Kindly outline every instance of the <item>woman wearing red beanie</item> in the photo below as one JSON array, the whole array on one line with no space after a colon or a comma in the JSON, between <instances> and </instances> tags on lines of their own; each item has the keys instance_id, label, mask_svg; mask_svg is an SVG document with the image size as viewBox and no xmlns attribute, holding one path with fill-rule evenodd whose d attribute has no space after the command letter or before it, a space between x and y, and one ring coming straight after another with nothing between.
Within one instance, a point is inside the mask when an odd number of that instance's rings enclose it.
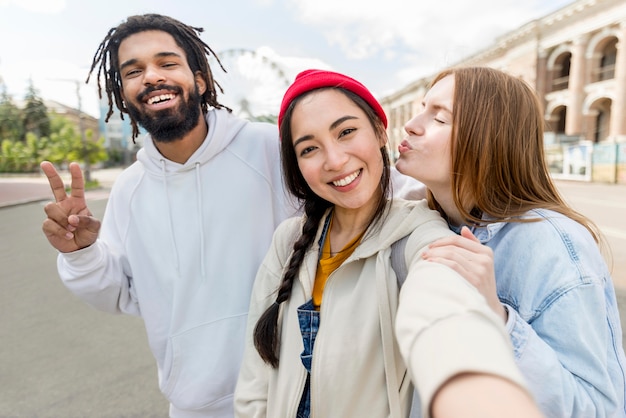
<instances>
[{"instance_id":1,"label":"woman wearing red beanie","mask_svg":"<svg viewBox=\"0 0 626 418\"><path fill-rule=\"evenodd\" d=\"M413 395L412 378L419 390L417 414L428 417L432 399L445 382L454 381L463 385L463 375L497 376L496 393L512 387L516 395L531 403L513 359L510 343L499 318L489 308L482 297L462 277L444 265L423 260L421 254L434 239L453 235L437 212L427 208L426 202L391 199L389 157L387 152L386 115L368 89L353 78L330 71L310 70L300 73L285 94L279 116L283 176L288 190L302 203L303 216L286 220L277 229L270 249L259 270L252 295L248 321L247 344L235 396L235 408L237 417L303 418L308 417L390 417L409 417ZM409 370L400 354L400 345L410 348L411 356L431 355L439 345L445 355L431 357L429 371ZM401 257L409 268L404 283L392 266L392 245L407 236ZM404 332L395 337L394 322L413 324ZM404 317L395 317L400 302L414 307L403 309ZM473 396L465 396L467 403L462 409L472 409ZM516 415L505 401L507 416ZM439 391L439 398L450 392ZM512 398L498 397L497 402ZM491 417L488 411L480 416Z\"/></svg>"}]
</instances>

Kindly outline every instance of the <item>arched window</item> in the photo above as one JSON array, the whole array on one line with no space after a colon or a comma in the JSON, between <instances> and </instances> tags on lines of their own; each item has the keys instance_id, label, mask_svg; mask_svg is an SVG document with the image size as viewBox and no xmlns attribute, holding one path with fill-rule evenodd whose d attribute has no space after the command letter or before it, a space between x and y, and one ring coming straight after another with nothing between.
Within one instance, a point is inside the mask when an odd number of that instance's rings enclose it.
<instances>
[{"instance_id":1,"label":"arched window","mask_svg":"<svg viewBox=\"0 0 626 418\"><path fill-rule=\"evenodd\" d=\"M596 70L596 81L601 81L615 78L614 77L617 52L617 38L612 38L607 42L605 43L601 50L601 56L599 62L598 68Z\"/></svg>"},{"instance_id":2,"label":"arched window","mask_svg":"<svg viewBox=\"0 0 626 418\"><path fill-rule=\"evenodd\" d=\"M556 112L558 117L556 125L556 131L554 131L558 134L564 134L565 132L566 113L567 109L565 106L562 106L558 108Z\"/></svg>"},{"instance_id":3,"label":"arched window","mask_svg":"<svg viewBox=\"0 0 626 418\"><path fill-rule=\"evenodd\" d=\"M564 90L568 88L570 71L571 59L571 53L567 52L560 55L555 62L553 72L552 87L552 91Z\"/></svg>"},{"instance_id":4,"label":"arched window","mask_svg":"<svg viewBox=\"0 0 626 418\"><path fill-rule=\"evenodd\" d=\"M591 110L595 111L596 115L593 127L593 135L591 139L596 143L605 141L609 134L609 129L611 114L611 107L612 101L606 97L595 101Z\"/></svg>"},{"instance_id":5,"label":"arched window","mask_svg":"<svg viewBox=\"0 0 626 418\"><path fill-rule=\"evenodd\" d=\"M607 115L605 111L600 111L597 116L595 129L594 136L594 142L597 143L603 140L607 133L605 129L606 125Z\"/></svg>"}]
</instances>

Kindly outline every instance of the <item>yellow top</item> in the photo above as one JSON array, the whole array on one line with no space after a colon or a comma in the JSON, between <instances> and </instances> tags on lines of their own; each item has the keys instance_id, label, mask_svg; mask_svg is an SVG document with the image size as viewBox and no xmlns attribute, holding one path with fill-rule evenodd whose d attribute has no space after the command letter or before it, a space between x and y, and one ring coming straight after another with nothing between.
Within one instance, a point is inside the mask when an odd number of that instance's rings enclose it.
<instances>
[{"instance_id":1,"label":"yellow top","mask_svg":"<svg viewBox=\"0 0 626 418\"><path fill-rule=\"evenodd\" d=\"M331 254L329 234L328 233L323 245L322 253L319 261L316 273L312 297L314 306L318 309L321 305L324 287L328 278L332 272L336 269L352 254L359 244L362 237L365 231L363 231L350 242L340 251L333 256ZM328 229L329 233L332 226L332 218Z\"/></svg>"}]
</instances>

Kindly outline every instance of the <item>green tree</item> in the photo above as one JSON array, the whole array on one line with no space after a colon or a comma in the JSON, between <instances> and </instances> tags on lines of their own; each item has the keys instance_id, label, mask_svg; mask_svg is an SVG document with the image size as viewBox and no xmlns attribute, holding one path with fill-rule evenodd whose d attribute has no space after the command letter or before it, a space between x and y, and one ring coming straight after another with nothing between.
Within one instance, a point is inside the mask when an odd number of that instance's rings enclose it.
<instances>
[{"instance_id":1,"label":"green tree","mask_svg":"<svg viewBox=\"0 0 626 418\"><path fill-rule=\"evenodd\" d=\"M0 171L5 172L17 172L21 171L21 167L26 158L25 143L20 141L14 141L6 139L2 141L0 148Z\"/></svg>"},{"instance_id":2,"label":"green tree","mask_svg":"<svg viewBox=\"0 0 626 418\"><path fill-rule=\"evenodd\" d=\"M253 121L265 122L275 124L277 124L277 119L278 119L277 115L273 115L269 114L267 115L262 115L252 118Z\"/></svg>"},{"instance_id":3,"label":"green tree","mask_svg":"<svg viewBox=\"0 0 626 418\"><path fill-rule=\"evenodd\" d=\"M57 165L65 165L72 161L87 161L91 164L95 164L99 162L106 161L108 157L104 144L104 136L95 141L93 136L93 131L88 128L85 132L85 139L84 144L80 134L76 132L75 126L66 118L58 115L53 114L51 117L51 134L49 139L45 138L45 144L42 148L40 156L44 159L48 160Z\"/></svg>"},{"instance_id":4,"label":"green tree","mask_svg":"<svg viewBox=\"0 0 626 418\"><path fill-rule=\"evenodd\" d=\"M85 153L90 165L94 165L94 164L108 160L109 156L104 145L105 139L102 135L99 139L95 140L93 131L90 129L86 129L86 144ZM82 157L81 160L85 160Z\"/></svg>"},{"instance_id":5,"label":"green tree","mask_svg":"<svg viewBox=\"0 0 626 418\"><path fill-rule=\"evenodd\" d=\"M104 138L102 137L97 140L93 139L93 131L86 130L85 135L86 139L84 142L71 121L64 117L51 113L50 122L50 136L39 137L32 132L28 132L24 141L19 141L7 139L0 141L0 172L33 172L38 170L39 162L43 160L48 160L62 167L72 161L87 161L91 164L106 161L108 157L104 145Z\"/></svg>"},{"instance_id":6,"label":"green tree","mask_svg":"<svg viewBox=\"0 0 626 418\"><path fill-rule=\"evenodd\" d=\"M0 79L0 87L1 91L0 96L0 141L6 139L16 141L22 139L24 136L24 130L21 121L22 117L22 113L18 107L13 103L12 98L7 92L6 86Z\"/></svg>"},{"instance_id":7,"label":"green tree","mask_svg":"<svg viewBox=\"0 0 626 418\"><path fill-rule=\"evenodd\" d=\"M50 121L47 109L43 101L39 96L37 91L34 86L32 80L30 80L25 99L26 103L22 113L23 117L22 121L25 132L31 132L38 137L50 136Z\"/></svg>"}]
</instances>

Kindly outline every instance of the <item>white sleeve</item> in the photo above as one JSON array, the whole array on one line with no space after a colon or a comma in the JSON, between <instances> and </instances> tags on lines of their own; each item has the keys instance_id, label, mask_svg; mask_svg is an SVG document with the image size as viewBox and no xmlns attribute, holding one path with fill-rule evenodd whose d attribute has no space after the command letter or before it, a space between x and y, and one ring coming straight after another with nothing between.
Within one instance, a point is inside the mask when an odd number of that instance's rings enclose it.
<instances>
[{"instance_id":1,"label":"white sleeve","mask_svg":"<svg viewBox=\"0 0 626 418\"><path fill-rule=\"evenodd\" d=\"M394 197L409 200L420 200L426 198L426 186L422 183L411 177L400 173L395 167L391 167L391 181L393 189L393 193Z\"/></svg>"},{"instance_id":2,"label":"white sleeve","mask_svg":"<svg viewBox=\"0 0 626 418\"><path fill-rule=\"evenodd\" d=\"M123 271L122 262L115 259L102 240L98 239L95 243L90 246L71 253L60 253L57 260L57 266L59 274L65 286L74 294L86 303L99 310L111 313L124 313L134 315L141 315L130 280Z\"/></svg>"},{"instance_id":3,"label":"white sleeve","mask_svg":"<svg viewBox=\"0 0 626 418\"><path fill-rule=\"evenodd\" d=\"M499 376L526 388L523 378L515 363L511 344L501 319L491 310L483 296L470 284L458 274L444 265L422 260L414 262L400 293L399 306L396 319L396 333L401 353L407 365L410 376L420 396L423 417L428 417L433 397L446 381L461 373L483 373Z\"/></svg>"}]
</instances>

